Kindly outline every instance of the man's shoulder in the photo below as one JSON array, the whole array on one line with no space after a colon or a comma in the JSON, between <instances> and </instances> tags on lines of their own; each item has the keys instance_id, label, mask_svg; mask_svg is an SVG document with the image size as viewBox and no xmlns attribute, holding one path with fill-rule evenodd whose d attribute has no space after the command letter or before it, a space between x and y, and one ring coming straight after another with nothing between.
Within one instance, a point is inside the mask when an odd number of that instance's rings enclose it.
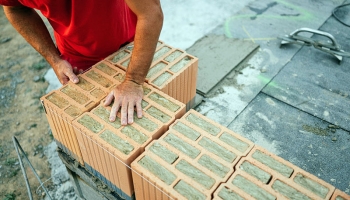
<instances>
[{"instance_id":1,"label":"man's shoulder","mask_svg":"<svg viewBox=\"0 0 350 200\"><path fill-rule=\"evenodd\" d=\"M22 6L22 2L21 4L18 0L0 0L0 5L7 6Z\"/></svg>"}]
</instances>

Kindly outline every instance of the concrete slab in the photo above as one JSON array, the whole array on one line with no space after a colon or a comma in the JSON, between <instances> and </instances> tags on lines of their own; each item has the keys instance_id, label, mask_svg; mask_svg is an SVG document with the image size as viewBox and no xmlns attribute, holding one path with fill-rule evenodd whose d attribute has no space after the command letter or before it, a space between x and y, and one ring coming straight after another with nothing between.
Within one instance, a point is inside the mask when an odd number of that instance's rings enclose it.
<instances>
[{"instance_id":1,"label":"concrete slab","mask_svg":"<svg viewBox=\"0 0 350 200\"><path fill-rule=\"evenodd\" d=\"M225 0L218 0L214 1L208 0L174 0L170 1L166 0L161 0L162 10L163 8L164 19L163 28L160 37L161 40L172 46L177 48L186 49L195 43L199 39L210 32L225 21L226 18L237 12L250 2L255 0L243 0L239 1Z\"/></svg>"},{"instance_id":2,"label":"concrete slab","mask_svg":"<svg viewBox=\"0 0 350 200\"><path fill-rule=\"evenodd\" d=\"M197 92L204 95L206 94L219 82L240 63L256 49L257 49L259 45L250 41L246 41L237 39L232 39L222 35L207 35L199 40L192 46L187 50L187 52L199 58L198 68L197 83Z\"/></svg>"},{"instance_id":3,"label":"concrete slab","mask_svg":"<svg viewBox=\"0 0 350 200\"><path fill-rule=\"evenodd\" d=\"M299 109L309 113L330 123L338 125L350 132L350 78L350 58L343 57L343 63L339 65L337 59L333 56L311 47L304 46L269 84L263 91L268 94L278 99ZM350 48L349 37L348 33L350 29L337 21L332 17L319 29L321 30L330 33L334 36L345 51L349 52ZM322 40L326 38L317 36L315 39ZM347 7L348 11L350 11L350 7Z\"/></svg>"},{"instance_id":4,"label":"concrete slab","mask_svg":"<svg viewBox=\"0 0 350 200\"><path fill-rule=\"evenodd\" d=\"M254 142L256 144L263 147L290 162L331 184L343 191L350 193L349 171L350 167L350 148L349 144L350 140L350 133L344 130L332 128L332 125L324 121L284 103L265 94L260 93L247 107L228 127L230 129Z\"/></svg>"},{"instance_id":5,"label":"concrete slab","mask_svg":"<svg viewBox=\"0 0 350 200\"><path fill-rule=\"evenodd\" d=\"M227 126L271 80L292 58L300 49L300 46L285 47L279 48L280 41L276 37L288 34L298 28L307 27L317 29L323 24L331 14L332 9L341 4L343 0L322 1L302 0L279 0L275 1L271 0L262 0L251 2L239 12L226 19L225 23L212 32L214 34L223 34L229 37L243 39L252 41L260 45L260 49L250 60L238 67L240 70L235 70L221 83L215 87L202 104L198 107L198 111L219 123Z\"/></svg>"}]
</instances>

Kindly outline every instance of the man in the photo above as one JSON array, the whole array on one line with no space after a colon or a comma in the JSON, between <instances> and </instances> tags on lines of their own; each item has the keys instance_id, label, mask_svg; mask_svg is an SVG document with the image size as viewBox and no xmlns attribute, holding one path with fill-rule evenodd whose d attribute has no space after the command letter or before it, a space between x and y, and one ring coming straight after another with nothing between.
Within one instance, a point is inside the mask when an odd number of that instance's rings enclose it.
<instances>
[{"instance_id":1,"label":"man","mask_svg":"<svg viewBox=\"0 0 350 200\"><path fill-rule=\"evenodd\" d=\"M136 106L137 117L142 118L142 110L141 103L143 95L142 85L149 69L161 30L163 21L163 15L159 0L105 0L101 1L81 0L0 0L7 18L14 27L47 61L52 67L61 83L64 84L70 81L78 83L78 78L76 74L82 72L129 42L134 41L134 47L132 57L126 73L125 81L112 90L107 97L105 105L109 106L114 99L109 121L115 121L117 112L121 108L121 121L122 125L133 123L133 117ZM53 42L45 25L40 17L34 9L39 10L48 20L53 28L57 46Z\"/></svg>"}]
</instances>

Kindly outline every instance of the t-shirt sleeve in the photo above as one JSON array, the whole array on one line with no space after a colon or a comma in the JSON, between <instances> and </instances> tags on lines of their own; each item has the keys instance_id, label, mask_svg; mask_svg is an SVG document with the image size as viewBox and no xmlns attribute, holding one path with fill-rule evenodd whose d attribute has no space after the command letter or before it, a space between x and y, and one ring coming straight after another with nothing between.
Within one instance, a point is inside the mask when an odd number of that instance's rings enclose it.
<instances>
[{"instance_id":1,"label":"t-shirt sleeve","mask_svg":"<svg viewBox=\"0 0 350 200\"><path fill-rule=\"evenodd\" d=\"M0 5L7 6L21 6L22 4L17 0L0 0Z\"/></svg>"}]
</instances>

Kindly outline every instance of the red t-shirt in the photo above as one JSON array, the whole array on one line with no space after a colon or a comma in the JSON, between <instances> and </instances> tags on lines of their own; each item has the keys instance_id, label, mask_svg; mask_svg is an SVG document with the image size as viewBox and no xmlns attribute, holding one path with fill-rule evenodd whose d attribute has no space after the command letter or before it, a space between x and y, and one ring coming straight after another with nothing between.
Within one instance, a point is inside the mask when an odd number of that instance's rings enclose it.
<instances>
[{"instance_id":1,"label":"red t-shirt","mask_svg":"<svg viewBox=\"0 0 350 200\"><path fill-rule=\"evenodd\" d=\"M0 0L1 5L13 6L22 5L39 10L46 17L53 28L57 46L60 52L62 57L72 64L73 67L77 67L84 70L90 67L97 62L103 59L107 56L116 51L123 45L133 40L135 33L137 19L135 14L129 9L124 0L103 0L99 1L93 0Z\"/></svg>"}]
</instances>

